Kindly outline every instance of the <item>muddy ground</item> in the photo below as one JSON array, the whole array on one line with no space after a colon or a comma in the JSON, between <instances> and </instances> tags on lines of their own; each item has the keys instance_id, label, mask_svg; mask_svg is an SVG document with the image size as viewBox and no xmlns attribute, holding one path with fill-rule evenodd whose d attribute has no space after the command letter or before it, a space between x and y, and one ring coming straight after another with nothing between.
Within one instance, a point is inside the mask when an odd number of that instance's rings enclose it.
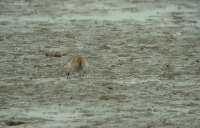
<instances>
[{"instance_id":1,"label":"muddy ground","mask_svg":"<svg viewBox=\"0 0 200 128\"><path fill-rule=\"evenodd\" d=\"M10 127L15 128L200 128L200 0L175 0L171 1L163 0L17 0L13 1L9 0L0 0L0 128L6 128ZM69 79L65 77L63 66L73 54L81 54L87 57L91 68L83 78L74 75Z\"/></svg>"}]
</instances>

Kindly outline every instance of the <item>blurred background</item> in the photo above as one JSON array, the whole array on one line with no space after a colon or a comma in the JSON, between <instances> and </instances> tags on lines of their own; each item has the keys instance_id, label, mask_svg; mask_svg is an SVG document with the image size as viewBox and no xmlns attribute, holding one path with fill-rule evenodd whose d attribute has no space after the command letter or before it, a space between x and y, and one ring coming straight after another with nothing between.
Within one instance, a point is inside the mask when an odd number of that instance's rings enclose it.
<instances>
[{"instance_id":1,"label":"blurred background","mask_svg":"<svg viewBox=\"0 0 200 128\"><path fill-rule=\"evenodd\" d=\"M172 1L162 0L17 0L13 1L9 0L0 0L0 128L14 127L19 128L23 127L29 128L115 128L200 128L200 93L199 95L200 87L200 35L200 0L176 0ZM87 75L82 78L73 75L71 79L66 79L63 66L67 63L72 56L78 54L87 57L90 66Z\"/></svg>"}]
</instances>

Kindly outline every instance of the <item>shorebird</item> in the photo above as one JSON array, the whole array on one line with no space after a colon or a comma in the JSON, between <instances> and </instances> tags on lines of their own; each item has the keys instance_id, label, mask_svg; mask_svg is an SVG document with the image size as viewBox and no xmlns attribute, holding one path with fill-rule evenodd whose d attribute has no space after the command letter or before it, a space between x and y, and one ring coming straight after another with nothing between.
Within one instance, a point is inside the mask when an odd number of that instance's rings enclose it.
<instances>
[{"instance_id":1,"label":"shorebird","mask_svg":"<svg viewBox=\"0 0 200 128\"><path fill-rule=\"evenodd\" d=\"M68 79L70 75L70 74L79 73L79 76L83 76L86 72L89 65L88 66L88 62L86 58L80 55L76 55L74 56L73 56L69 62L65 65L64 64L65 73L67 76Z\"/></svg>"}]
</instances>

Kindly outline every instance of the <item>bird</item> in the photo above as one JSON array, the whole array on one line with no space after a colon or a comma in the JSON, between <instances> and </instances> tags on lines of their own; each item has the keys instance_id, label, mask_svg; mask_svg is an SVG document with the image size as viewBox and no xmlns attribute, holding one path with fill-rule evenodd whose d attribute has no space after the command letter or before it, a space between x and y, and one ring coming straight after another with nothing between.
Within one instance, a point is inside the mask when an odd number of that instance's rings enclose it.
<instances>
[{"instance_id":1,"label":"bird","mask_svg":"<svg viewBox=\"0 0 200 128\"><path fill-rule=\"evenodd\" d=\"M85 57L81 55L74 55L67 64L64 65L65 73L68 79L69 77L70 79L70 75L73 74L77 74L78 72L79 76L82 76L87 72L88 68L89 65L87 60L86 57Z\"/></svg>"}]
</instances>

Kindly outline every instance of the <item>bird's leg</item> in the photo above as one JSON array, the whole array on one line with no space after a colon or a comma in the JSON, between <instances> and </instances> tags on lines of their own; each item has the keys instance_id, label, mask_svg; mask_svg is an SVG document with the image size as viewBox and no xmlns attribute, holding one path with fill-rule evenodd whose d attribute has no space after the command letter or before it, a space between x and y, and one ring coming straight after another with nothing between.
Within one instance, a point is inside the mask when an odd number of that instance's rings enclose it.
<instances>
[{"instance_id":1,"label":"bird's leg","mask_svg":"<svg viewBox=\"0 0 200 128\"><path fill-rule=\"evenodd\" d=\"M65 74L66 74L68 80L70 77L70 72L66 72Z\"/></svg>"}]
</instances>

